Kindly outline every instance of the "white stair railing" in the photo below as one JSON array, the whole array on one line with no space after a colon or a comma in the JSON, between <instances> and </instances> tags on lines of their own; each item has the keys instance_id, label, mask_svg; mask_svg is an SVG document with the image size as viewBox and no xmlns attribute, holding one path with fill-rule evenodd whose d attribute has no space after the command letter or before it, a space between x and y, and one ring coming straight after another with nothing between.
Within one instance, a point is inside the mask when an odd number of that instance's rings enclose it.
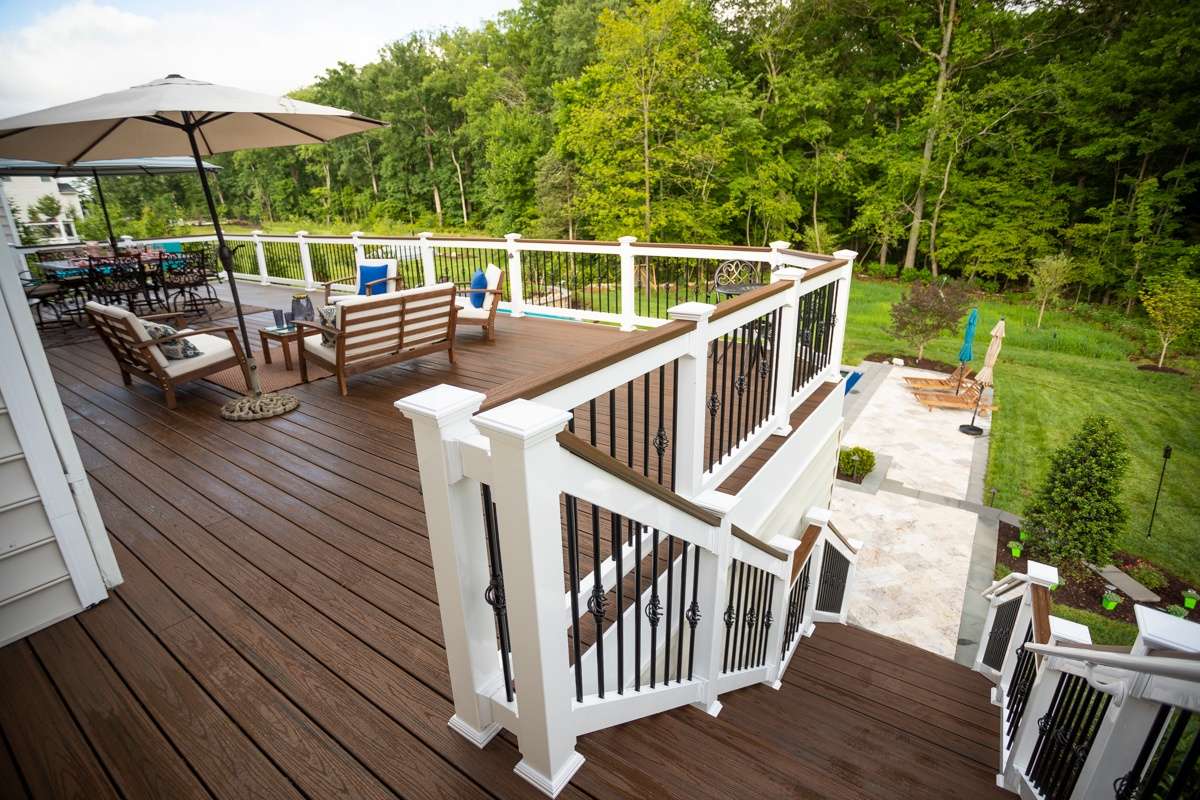
<instances>
[{"instance_id":1,"label":"white stair railing","mask_svg":"<svg viewBox=\"0 0 1200 800\"><path fill-rule=\"evenodd\" d=\"M1011 739L1003 744L1010 750L998 777L998 784L1024 797L1069 800L1187 797L1200 785L1200 743L1200 625L1138 605L1136 612L1140 634L1131 651L1074 645L1024 643L1020 649L1033 669L1028 694L1016 719Z\"/></svg>"}]
</instances>

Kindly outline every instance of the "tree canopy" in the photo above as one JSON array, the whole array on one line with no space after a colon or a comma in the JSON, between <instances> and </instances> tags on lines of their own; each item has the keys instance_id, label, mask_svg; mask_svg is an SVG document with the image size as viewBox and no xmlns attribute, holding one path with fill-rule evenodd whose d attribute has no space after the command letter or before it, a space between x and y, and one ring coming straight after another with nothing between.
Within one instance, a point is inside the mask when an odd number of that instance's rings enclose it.
<instances>
[{"instance_id":1,"label":"tree canopy","mask_svg":"<svg viewBox=\"0 0 1200 800\"><path fill-rule=\"evenodd\" d=\"M224 168L217 181L224 213L249 222L344 222L367 230L380 221L422 227L594 238L619 236L760 245L779 239L826 252L851 246L866 260L1005 283L1031 277L1036 259L1064 251L1075 265L1071 285L1095 298L1132 304L1150 277L1198 265L1196 138L1200 125L1200 4L1136 3L1125 0L931 0L715 0L523 0L520 6L476 27L410 35L388 45L367 65L336 64L295 95L385 119L389 128L320 145L241 152L216 158ZM188 177L106 180L106 190L126 219L141 219L143 206L170 201L184 218L205 215Z\"/></svg>"}]
</instances>

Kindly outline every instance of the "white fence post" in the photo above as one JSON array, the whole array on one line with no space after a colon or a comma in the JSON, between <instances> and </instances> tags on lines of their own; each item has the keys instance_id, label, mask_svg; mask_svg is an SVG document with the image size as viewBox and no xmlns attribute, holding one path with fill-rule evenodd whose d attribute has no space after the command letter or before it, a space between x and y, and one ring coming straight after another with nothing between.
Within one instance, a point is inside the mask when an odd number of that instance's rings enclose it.
<instances>
[{"instance_id":1,"label":"white fence post","mask_svg":"<svg viewBox=\"0 0 1200 800\"><path fill-rule=\"evenodd\" d=\"M514 771L549 796L555 797L585 760L575 749L576 735L572 709L572 679L567 659L566 618L563 597L564 565L558 487L549 477L559 473L562 456L555 438L571 418L568 413L525 400L517 400L474 417L475 426L490 440L493 467L492 490L496 503L513 666L517 682L518 744L523 758Z\"/></svg>"},{"instance_id":2,"label":"white fence post","mask_svg":"<svg viewBox=\"0 0 1200 800\"><path fill-rule=\"evenodd\" d=\"M486 693L500 673L493 611L484 598L490 579L479 482L463 476L456 438L476 432L469 420L484 400L484 394L442 384L395 402L395 407L412 420L424 506L428 522L431 554L455 711L449 726L479 747L485 746L501 727L494 719Z\"/></svg>"},{"instance_id":3,"label":"white fence post","mask_svg":"<svg viewBox=\"0 0 1200 800\"><path fill-rule=\"evenodd\" d=\"M509 233L504 236L507 241L510 296L510 316L515 317L522 317L525 313L525 304L523 288L523 278L521 254L518 241L522 235L518 233Z\"/></svg>"},{"instance_id":4,"label":"white fence post","mask_svg":"<svg viewBox=\"0 0 1200 800\"><path fill-rule=\"evenodd\" d=\"M791 246L791 242L780 240L769 242L771 250L768 256L768 263L772 272L781 266L781 250L787 249ZM769 281L773 283L773 279Z\"/></svg>"},{"instance_id":5,"label":"white fence post","mask_svg":"<svg viewBox=\"0 0 1200 800\"><path fill-rule=\"evenodd\" d=\"M805 271L792 267L781 267L772 271L771 283L790 279L793 285L787 293L787 300L781 311L779 338L780 346L776 371L776 385L774 417L774 434L786 436L791 433L790 418L790 409L797 356L797 322L798 306L801 294L801 280ZM773 246L787 243L775 242Z\"/></svg>"},{"instance_id":6,"label":"white fence post","mask_svg":"<svg viewBox=\"0 0 1200 800\"><path fill-rule=\"evenodd\" d=\"M365 233L357 230L350 233L350 235L355 252L356 263L361 265L365 259L364 247L359 239Z\"/></svg>"},{"instance_id":7,"label":"white fence post","mask_svg":"<svg viewBox=\"0 0 1200 800\"><path fill-rule=\"evenodd\" d=\"M676 465L676 492L685 497L694 498L701 490L704 467L703 461L708 398L706 384L708 338L707 334L708 320L715 309L714 305L696 302L688 302L668 308L668 316L673 320L692 320L695 324L686 353L679 359L678 382L676 389L678 400L674 456Z\"/></svg>"},{"instance_id":8,"label":"white fence post","mask_svg":"<svg viewBox=\"0 0 1200 800\"><path fill-rule=\"evenodd\" d=\"M771 596L771 604L767 611L771 621L767 636L767 659L768 673L763 682L768 684L778 691L782 685L783 663L783 648L786 643L784 639L787 620L787 612L796 551L802 542L798 539L780 535L770 541L769 545L787 553L782 576L771 576L770 580L778 582Z\"/></svg>"},{"instance_id":9,"label":"white fence post","mask_svg":"<svg viewBox=\"0 0 1200 800\"><path fill-rule=\"evenodd\" d=\"M255 249L256 261L261 284L265 285L269 284L269 273L266 261L264 247L260 237L264 231L259 230L255 230L251 233L253 244Z\"/></svg>"},{"instance_id":10,"label":"white fence post","mask_svg":"<svg viewBox=\"0 0 1200 800\"><path fill-rule=\"evenodd\" d=\"M837 289L836 314L834 321L834 337L831 349L829 367L830 373L827 377L833 380L839 379L844 345L847 312L854 262L857 256L857 252L850 250L839 250L833 254L835 258L846 260L845 277L839 280L839 285Z\"/></svg>"},{"instance_id":11,"label":"white fence post","mask_svg":"<svg viewBox=\"0 0 1200 800\"><path fill-rule=\"evenodd\" d=\"M702 549L698 573L694 578L699 586L711 587L711 591L706 592L699 611L700 619L694 633L696 673L706 681L701 700L694 705L712 716L718 716L722 707L719 697L718 683L721 673L722 648L725 632L722 616L724 610L728 577L732 562L732 536L729 515L738 502L738 497L714 491L695 499L698 504L723 516L716 541L716 550L711 553Z\"/></svg>"},{"instance_id":12,"label":"white fence post","mask_svg":"<svg viewBox=\"0 0 1200 800\"><path fill-rule=\"evenodd\" d=\"M308 291L315 290L315 285L310 254L308 248L308 244L305 238L309 233L306 231L297 231L295 235L297 237L304 281Z\"/></svg>"},{"instance_id":13,"label":"white fence post","mask_svg":"<svg viewBox=\"0 0 1200 800\"><path fill-rule=\"evenodd\" d=\"M636 272L635 257L631 245L638 240L635 236L623 236L618 239L620 246L620 300L621 316L620 331L631 331L635 329L636 307Z\"/></svg>"},{"instance_id":14,"label":"white fence post","mask_svg":"<svg viewBox=\"0 0 1200 800\"><path fill-rule=\"evenodd\" d=\"M437 283L434 248L429 239L434 235L429 232L422 232L418 234L423 269L424 285L429 286Z\"/></svg>"}]
</instances>

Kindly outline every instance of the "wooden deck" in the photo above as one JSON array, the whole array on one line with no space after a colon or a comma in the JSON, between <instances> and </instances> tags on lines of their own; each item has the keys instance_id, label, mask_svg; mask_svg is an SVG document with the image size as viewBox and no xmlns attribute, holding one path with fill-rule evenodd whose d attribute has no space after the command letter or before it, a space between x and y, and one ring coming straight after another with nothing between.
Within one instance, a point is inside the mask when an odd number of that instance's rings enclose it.
<instances>
[{"instance_id":1,"label":"wooden deck","mask_svg":"<svg viewBox=\"0 0 1200 800\"><path fill-rule=\"evenodd\" d=\"M530 374L602 345L618 333L596 326L502 318L494 345L464 333L455 368L440 354L352 379L348 399L327 379L294 390L304 403L295 414L261 423L225 423L216 411L231 393L203 382L181 391L179 410L169 413L149 386L125 387L99 341L51 349L48 354L126 580L107 602L0 651L0 797L120 797L541 797L511 771L520 756L506 734L481 752L446 727L452 710L410 426L390 405L397 397L446 381L484 391L520 374ZM583 737L578 747L588 760L563 797L1003 797L993 784L998 723L983 678L944 659L860 629L823 625L799 649L780 691L759 686L726 696L719 719L687 708Z\"/></svg>"}]
</instances>

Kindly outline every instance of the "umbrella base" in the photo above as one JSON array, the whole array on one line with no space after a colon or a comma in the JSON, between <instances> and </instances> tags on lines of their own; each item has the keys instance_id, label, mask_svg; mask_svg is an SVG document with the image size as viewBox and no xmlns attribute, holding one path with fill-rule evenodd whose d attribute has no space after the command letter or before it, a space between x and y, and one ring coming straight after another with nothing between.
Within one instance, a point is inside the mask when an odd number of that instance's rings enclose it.
<instances>
[{"instance_id":1,"label":"umbrella base","mask_svg":"<svg viewBox=\"0 0 1200 800\"><path fill-rule=\"evenodd\" d=\"M224 419L234 421L251 421L279 416L294 410L299 406L299 400L291 395L276 393L264 393L245 396L229 401L222 407L221 414Z\"/></svg>"},{"instance_id":2,"label":"umbrella base","mask_svg":"<svg viewBox=\"0 0 1200 800\"><path fill-rule=\"evenodd\" d=\"M983 433L983 429L977 425L971 424L963 424L958 427L960 432L970 436L981 436Z\"/></svg>"}]
</instances>

